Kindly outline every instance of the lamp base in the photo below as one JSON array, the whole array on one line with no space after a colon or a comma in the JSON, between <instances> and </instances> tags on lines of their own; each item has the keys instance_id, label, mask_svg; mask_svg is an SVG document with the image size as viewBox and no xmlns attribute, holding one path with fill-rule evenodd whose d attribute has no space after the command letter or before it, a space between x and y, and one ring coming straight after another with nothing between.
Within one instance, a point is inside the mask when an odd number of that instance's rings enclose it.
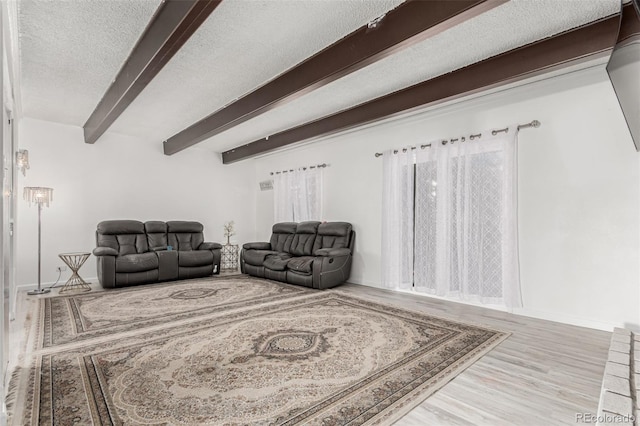
<instances>
[{"instance_id":1,"label":"lamp base","mask_svg":"<svg viewBox=\"0 0 640 426\"><path fill-rule=\"evenodd\" d=\"M49 289L34 289L36 290L31 290L26 293L29 295L40 295L48 293L52 290Z\"/></svg>"}]
</instances>

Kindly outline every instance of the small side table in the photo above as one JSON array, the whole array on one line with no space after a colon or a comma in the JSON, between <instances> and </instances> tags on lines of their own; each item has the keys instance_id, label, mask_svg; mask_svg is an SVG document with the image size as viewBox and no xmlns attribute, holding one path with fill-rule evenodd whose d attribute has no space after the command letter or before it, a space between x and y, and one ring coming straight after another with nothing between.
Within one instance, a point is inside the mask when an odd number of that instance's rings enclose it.
<instances>
[{"instance_id":1,"label":"small side table","mask_svg":"<svg viewBox=\"0 0 640 426\"><path fill-rule=\"evenodd\" d=\"M238 271L239 251L239 246L231 244L224 244L221 249L221 271Z\"/></svg>"},{"instance_id":2,"label":"small side table","mask_svg":"<svg viewBox=\"0 0 640 426\"><path fill-rule=\"evenodd\" d=\"M59 291L61 293L74 290L89 291L92 289L87 282L79 276L78 271L89 257L91 253L86 253L63 253L58 255L62 260L72 271L72 275Z\"/></svg>"}]
</instances>

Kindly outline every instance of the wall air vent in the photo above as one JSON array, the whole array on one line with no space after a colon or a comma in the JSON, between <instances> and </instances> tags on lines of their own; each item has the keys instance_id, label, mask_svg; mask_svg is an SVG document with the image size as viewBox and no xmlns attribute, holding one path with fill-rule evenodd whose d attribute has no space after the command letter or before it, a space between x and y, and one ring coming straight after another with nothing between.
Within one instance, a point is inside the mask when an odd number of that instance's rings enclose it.
<instances>
[{"instance_id":1,"label":"wall air vent","mask_svg":"<svg viewBox=\"0 0 640 426\"><path fill-rule=\"evenodd\" d=\"M262 181L259 183L261 191L268 191L273 189L273 180L264 180L266 181Z\"/></svg>"}]
</instances>

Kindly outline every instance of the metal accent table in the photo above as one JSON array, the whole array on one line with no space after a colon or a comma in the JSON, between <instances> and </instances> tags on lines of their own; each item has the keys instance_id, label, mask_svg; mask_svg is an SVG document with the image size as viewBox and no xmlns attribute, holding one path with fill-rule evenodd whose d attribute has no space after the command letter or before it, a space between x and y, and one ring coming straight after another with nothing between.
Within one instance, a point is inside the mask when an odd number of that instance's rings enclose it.
<instances>
[{"instance_id":1,"label":"metal accent table","mask_svg":"<svg viewBox=\"0 0 640 426\"><path fill-rule=\"evenodd\" d=\"M58 255L62 260L72 271L72 275L62 287L58 293L75 290L88 291L92 290L87 282L79 276L78 271L90 256L90 253L81 252L83 253L63 253Z\"/></svg>"},{"instance_id":2,"label":"metal accent table","mask_svg":"<svg viewBox=\"0 0 640 426\"><path fill-rule=\"evenodd\" d=\"M226 244L222 246L221 253L221 271L238 271L239 251L239 246L232 244Z\"/></svg>"}]
</instances>

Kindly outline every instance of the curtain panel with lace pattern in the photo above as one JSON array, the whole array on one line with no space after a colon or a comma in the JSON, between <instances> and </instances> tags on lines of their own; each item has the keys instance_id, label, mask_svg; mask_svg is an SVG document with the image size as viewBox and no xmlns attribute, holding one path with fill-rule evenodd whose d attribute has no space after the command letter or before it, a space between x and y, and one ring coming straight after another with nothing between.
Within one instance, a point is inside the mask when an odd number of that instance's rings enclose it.
<instances>
[{"instance_id":1,"label":"curtain panel with lace pattern","mask_svg":"<svg viewBox=\"0 0 640 426\"><path fill-rule=\"evenodd\" d=\"M291 171L284 173L279 173L274 176L274 212L275 222L299 222L313 220L320 220L322 216L322 184L323 168L314 168L312 169L300 169Z\"/></svg>"},{"instance_id":2,"label":"curtain panel with lace pattern","mask_svg":"<svg viewBox=\"0 0 640 426\"><path fill-rule=\"evenodd\" d=\"M384 153L384 164L382 252L383 284L387 288L406 289L452 298L516 307L521 305L518 260L517 226L517 129L514 125L507 132L487 137L492 132L484 132L481 140L442 144L438 140L425 149L389 151Z\"/></svg>"}]
</instances>

